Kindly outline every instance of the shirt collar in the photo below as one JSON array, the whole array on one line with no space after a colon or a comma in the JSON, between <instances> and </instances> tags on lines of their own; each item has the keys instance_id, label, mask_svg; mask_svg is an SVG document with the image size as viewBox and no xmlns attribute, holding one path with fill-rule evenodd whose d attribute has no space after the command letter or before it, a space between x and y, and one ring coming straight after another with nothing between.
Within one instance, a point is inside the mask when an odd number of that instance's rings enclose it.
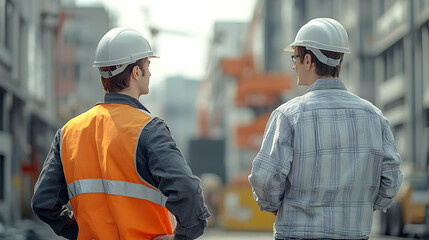
<instances>
[{"instance_id":1,"label":"shirt collar","mask_svg":"<svg viewBox=\"0 0 429 240\"><path fill-rule=\"evenodd\" d=\"M331 89L346 90L347 92L347 89L343 82L338 78L330 78L326 79L319 79L310 86L306 92L318 90L324 90Z\"/></svg>"},{"instance_id":2,"label":"shirt collar","mask_svg":"<svg viewBox=\"0 0 429 240\"><path fill-rule=\"evenodd\" d=\"M96 103L98 104L123 104L131 106L135 108L141 109L146 111L150 113L148 109L145 107L144 107L142 103L136 99L127 95L118 93L106 93L104 97L104 101Z\"/></svg>"}]
</instances>

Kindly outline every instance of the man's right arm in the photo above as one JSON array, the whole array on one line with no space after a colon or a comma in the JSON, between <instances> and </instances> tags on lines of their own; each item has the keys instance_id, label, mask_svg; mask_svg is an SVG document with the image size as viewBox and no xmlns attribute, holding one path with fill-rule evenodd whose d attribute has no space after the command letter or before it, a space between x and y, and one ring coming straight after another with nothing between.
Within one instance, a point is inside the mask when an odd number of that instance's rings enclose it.
<instances>
[{"instance_id":1,"label":"man's right arm","mask_svg":"<svg viewBox=\"0 0 429 240\"><path fill-rule=\"evenodd\" d=\"M70 239L77 239L78 231L78 227L72 211L65 206L69 200L66 181L64 176L60 153L61 135L61 128L57 133L54 139L50 150L43 165L43 168L34 189L34 194L31 203L32 209L38 217L52 228L57 235Z\"/></svg>"},{"instance_id":2,"label":"man's right arm","mask_svg":"<svg viewBox=\"0 0 429 240\"><path fill-rule=\"evenodd\" d=\"M396 148L394 140L393 135L386 120L384 124L383 135L383 145L384 157L382 165L381 180L380 186L377 198L375 204L374 209L379 210L386 211L393 203L393 198L398 191L403 179L403 175L399 168L401 160Z\"/></svg>"},{"instance_id":3,"label":"man's right arm","mask_svg":"<svg viewBox=\"0 0 429 240\"><path fill-rule=\"evenodd\" d=\"M252 168L251 173L249 176L249 182L252 187L254 197L260 207L260 210L271 212L276 215L278 210L282 203L284 194L286 190L286 179L290 171L293 158L293 128L285 116L281 112L276 110L271 115L266 127L261 148L252 163Z\"/></svg>"}]
</instances>

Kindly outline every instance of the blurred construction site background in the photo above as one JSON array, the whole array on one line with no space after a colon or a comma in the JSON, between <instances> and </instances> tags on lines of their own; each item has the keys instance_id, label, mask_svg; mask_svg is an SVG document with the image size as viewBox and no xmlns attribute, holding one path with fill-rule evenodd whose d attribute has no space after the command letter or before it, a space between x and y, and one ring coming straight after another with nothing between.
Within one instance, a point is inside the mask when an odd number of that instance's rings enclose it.
<instances>
[{"instance_id":1,"label":"blurred construction site background","mask_svg":"<svg viewBox=\"0 0 429 240\"><path fill-rule=\"evenodd\" d=\"M164 119L169 126L176 141L194 173L201 178L207 204L213 216L209 220L209 227L229 231L251 231L270 232L275 218L271 214L260 212L254 200L247 180L252 161L260 146L265 125L272 110L290 99L303 93L306 89L297 85L289 54L283 51L283 47L292 42L298 29L309 20L316 17L331 17L341 22L348 32L352 54L346 55L342 65L342 78L350 91L370 101L380 108L389 120L403 162L402 167L406 179L397 197L395 206L385 214L377 213L374 228L379 235L418 237L425 238L429 232L428 187L429 139L429 0L253 0L231 1L154 1L0 0L0 239L56 239L33 214L29 205L35 183L56 130L73 117L87 110L102 98L103 94L97 70L92 67L93 55L99 39L112 27L125 25L136 28L146 34L161 58L153 61L150 94L139 99L154 114Z\"/></svg>"}]
</instances>

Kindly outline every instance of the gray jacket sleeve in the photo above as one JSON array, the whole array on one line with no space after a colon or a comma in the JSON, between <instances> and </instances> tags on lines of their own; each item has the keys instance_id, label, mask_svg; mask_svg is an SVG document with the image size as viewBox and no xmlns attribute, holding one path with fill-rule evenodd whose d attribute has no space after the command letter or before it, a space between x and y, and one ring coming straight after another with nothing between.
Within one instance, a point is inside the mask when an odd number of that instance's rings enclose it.
<instances>
[{"instance_id":1,"label":"gray jacket sleeve","mask_svg":"<svg viewBox=\"0 0 429 240\"><path fill-rule=\"evenodd\" d=\"M48 224L54 231L58 235L70 239L77 239L78 231L78 227L73 214L71 210L68 209L66 205L69 201L67 186L64 175L60 153L61 137L61 129L57 131L49 152L43 165L43 168L35 185L34 194L31 203L32 208L34 212L40 219Z\"/></svg>"},{"instance_id":2,"label":"gray jacket sleeve","mask_svg":"<svg viewBox=\"0 0 429 240\"><path fill-rule=\"evenodd\" d=\"M159 189L168 199L166 203L166 207L172 214L176 216L177 224L175 231L176 239L194 239L202 235L207 224L206 220L210 215L204 203L200 181L197 177L193 175L190 169L176 145L166 124L160 118L155 118L148 123L142 131L139 141L137 151L137 170L141 177Z\"/></svg>"}]
</instances>

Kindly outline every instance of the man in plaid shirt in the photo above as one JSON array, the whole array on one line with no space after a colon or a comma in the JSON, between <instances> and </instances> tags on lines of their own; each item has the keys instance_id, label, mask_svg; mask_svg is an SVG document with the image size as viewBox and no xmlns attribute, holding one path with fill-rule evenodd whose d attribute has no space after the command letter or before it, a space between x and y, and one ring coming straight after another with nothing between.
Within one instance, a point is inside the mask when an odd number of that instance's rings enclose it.
<instances>
[{"instance_id":1,"label":"man in plaid shirt","mask_svg":"<svg viewBox=\"0 0 429 240\"><path fill-rule=\"evenodd\" d=\"M298 85L310 86L305 94L291 100L277 108L272 114L266 126L262 146L253 163L249 181L252 186L254 197L261 209L275 214L274 234L276 239L368 239L372 225L373 211L378 210L386 211L393 203L392 199L400 187L403 175L399 168L400 160L388 122L379 109L369 102L348 91L339 76L344 53L349 53L347 33L341 24L330 18L318 18L310 21L300 29L294 42L285 49L293 52L294 69L297 74Z\"/></svg>"}]
</instances>

